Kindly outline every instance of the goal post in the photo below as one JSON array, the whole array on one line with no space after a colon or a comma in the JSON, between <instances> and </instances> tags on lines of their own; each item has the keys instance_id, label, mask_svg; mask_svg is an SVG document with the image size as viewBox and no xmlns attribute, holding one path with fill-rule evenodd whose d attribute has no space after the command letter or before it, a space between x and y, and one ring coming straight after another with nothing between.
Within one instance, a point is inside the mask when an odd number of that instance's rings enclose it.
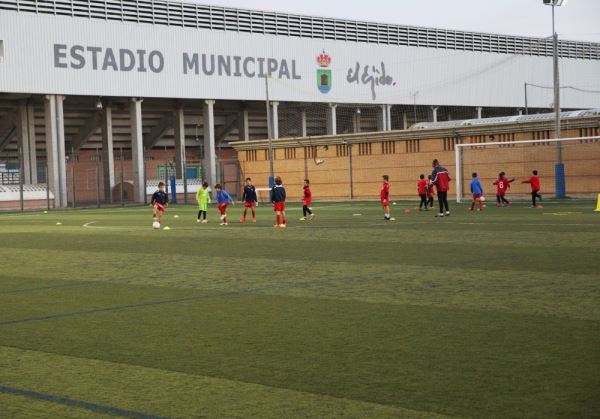
<instances>
[{"instance_id":1,"label":"goal post","mask_svg":"<svg viewBox=\"0 0 600 419\"><path fill-rule=\"evenodd\" d=\"M501 141L455 144L456 184L456 199L459 204L470 192L469 187L472 173L477 173L487 195L495 195L494 181L500 172L505 172L508 179L517 179L511 186L510 194L515 197L526 197L530 192L529 185L520 183L532 176L532 170L538 170L542 183L542 192L556 197L595 197L600 191L600 136L514 141ZM561 161L556 158L560 153Z\"/></svg>"}]
</instances>

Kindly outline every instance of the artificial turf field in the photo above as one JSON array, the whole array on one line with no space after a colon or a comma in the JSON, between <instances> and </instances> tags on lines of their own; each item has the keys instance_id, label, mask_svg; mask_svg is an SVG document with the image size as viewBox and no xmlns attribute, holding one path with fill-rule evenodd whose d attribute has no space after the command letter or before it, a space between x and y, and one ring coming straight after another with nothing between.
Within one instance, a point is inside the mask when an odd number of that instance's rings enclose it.
<instances>
[{"instance_id":1,"label":"artificial turf field","mask_svg":"<svg viewBox=\"0 0 600 419\"><path fill-rule=\"evenodd\" d=\"M220 228L216 209L209 207L209 225L197 225L194 206L169 207L164 223L171 231L153 231L148 208L58 211L48 213L0 214L1 259L0 286L0 417L311 417L394 417L407 418L462 417L479 418L502 417L578 418L600 416L600 216L591 200L561 203L544 202L545 209L528 209L525 203L471 213L452 203L452 217L434 220L433 213L402 212L409 204L393 206L396 222L384 223L377 203L314 204L318 221L301 223L299 206L288 209L289 228L274 230L272 210L260 205L258 224L239 225L241 205L230 209L230 226Z\"/></svg>"}]
</instances>

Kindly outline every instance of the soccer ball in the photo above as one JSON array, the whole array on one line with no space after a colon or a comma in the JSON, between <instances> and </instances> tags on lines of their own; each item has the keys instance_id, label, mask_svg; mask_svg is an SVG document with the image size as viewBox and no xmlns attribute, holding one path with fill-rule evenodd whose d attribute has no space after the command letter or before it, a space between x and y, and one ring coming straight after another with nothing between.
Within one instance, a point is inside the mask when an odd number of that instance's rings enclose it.
<instances>
[{"instance_id":1,"label":"soccer ball","mask_svg":"<svg viewBox=\"0 0 600 419\"><path fill-rule=\"evenodd\" d=\"M158 221L154 221L152 225L153 228L156 229L160 229L161 225Z\"/></svg>"},{"instance_id":2,"label":"soccer ball","mask_svg":"<svg viewBox=\"0 0 600 419\"><path fill-rule=\"evenodd\" d=\"M485 197L483 196L481 196L480 199L481 202L485 202Z\"/></svg>"}]
</instances>

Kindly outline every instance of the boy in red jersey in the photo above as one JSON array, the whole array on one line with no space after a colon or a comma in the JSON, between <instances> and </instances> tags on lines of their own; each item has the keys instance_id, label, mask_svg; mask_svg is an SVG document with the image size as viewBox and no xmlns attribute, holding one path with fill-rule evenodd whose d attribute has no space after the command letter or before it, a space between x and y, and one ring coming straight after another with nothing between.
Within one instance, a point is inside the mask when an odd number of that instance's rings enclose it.
<instances>
[{"instance_id":1,"label":"boy in red jersey","mask_svg":"<svg viewBox=\"0 0 600 419\"><path fill-rule=\"evenodd\" d=\"M275 179L275 184L272 190L271 196L271 200L273 204L274 210L276 213L276 224L273 226L276 228L284 228L287 226L286 219L285 207L286 193L284 186L282 184L282 179L278 175Z\"/></svg>"},{"instance_id":2,"label":"boy in red jersey","mask_svg":"<svg viewBox=\"0 0 600 419\"><path fill-rule=\"evenodd\" d=\"M505 178L505 172L500 172L497 180L492 184L497 186L497 196L496 194L497 202L497 207L501 207L504 205L511 207L510 203L505 197L506 192L510 189L510 183L514 182L514 179L509 180Z\"/></svg>"},{"instance_id":3,"label":"boy in red jersey","mask_svg":"<svg viewBox=\"0 0 600 419\"><path fill-rule=\"evenodd\" d=\"M303 217L299 221L306 221L307 214L311 215L310 216L310 220L314 220L316 216L312 211L309 206L311 205L312 201L312 195L309 184L309 179L305 179L303 189Z\"/></svg>"},{"instance_id":4,"label":"boy in red jersey","mask_svg":"<svg viewBox=\"0 0 600 419\"><path fill-rule=\"evenodd\" d=\"M424 174L422 174L421 173L419 182L417 184L417 190L421 200L419 204L419 211L423 210L428 211L428 194L427 187L429 182L425 178Z\"/></svg>"},{"instance_id":5,"label":"boy in red jersey","mask_svg":"<svg viewBox=\"0 0 600 419\"><path fill-rule=\"evenodd\" d=\"M427 202L429 208L433 208L435 192L432 184L431 183L431 175L428 175L427 194L428 201Z\"/></svg>"},{"instance_id":6,"label":"boy in red jersey","mask_svg":"<svg viewBox=\"0 0 600 419\"><path fill-rule=\"evenodd\" d=\"M533 170L532 174L533 174L529 179L522 181L523 184L527 183L531 185L532 193L531 191L532 201L532 208L536 208L536 198L540 198L540 202L542 200L542 196L538 194L541 188L540 179L538 175L538 171L537 170Z\"/></svg>"},{"instance_id":7,"label":"boy in red jersey","mask_svg":"<svg viewBox=\"0 0 600 419\"><path fill-rule=\"evenodd\" d=\"M382 207L384 211L384 220L389 221L395 221L395 218L390 217L390 201L389 190L390 192L389 175L383 175L383 184L380 193L380 199Z\"/></svg>"},{"instance_id":8,"label":"boy in red jersey","mask_svg":"<svg viewBox=\"0 0 600 419\"><path fill-rule=\"evenodd\" d=\"M431 176L432 177L431 184L436 186L440 211L436 217L442 217L450 215L449 207L447 197L447 193L449 189L449 182L451 179L449 175L448 170L440 165L438 160L434 159L432 163L433 169Z\"/></svg>"}]
</instances>

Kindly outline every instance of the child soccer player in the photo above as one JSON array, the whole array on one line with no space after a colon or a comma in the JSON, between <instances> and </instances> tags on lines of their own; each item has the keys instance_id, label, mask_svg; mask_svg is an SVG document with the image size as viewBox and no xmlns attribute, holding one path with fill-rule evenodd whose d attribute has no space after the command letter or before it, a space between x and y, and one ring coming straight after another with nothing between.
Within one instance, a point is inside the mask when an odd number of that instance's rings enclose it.
<instances>
[{"instance_id":1,"label":"child soccer player","mask_svg":"<svg viewBox=\"0 0 600 419\"><path fill-rule=\"evenodd\" d=\"M497 186L497 196L496 194L497 202L497 206L501 208L504 204L509 207L511 206L509 201L505 197L506 193L510 187L510 183L512 183L515 179L509 180L505 178L505 172L499 172L499 178L492 184Z\"/></svg>"},{"instance_id":2,"label":"child soccer player","mask_svg":"<svg viewBox=\"0 0 600 419\"><path fill-rule=\"evenodd\" d=\"M424 174L422 174L421 173L419 182L417 184L417 190L421 200L419 206L419 211L423 210L428 211L428 205L427 201L428 193L427 188L428 182L425 178Z\"/></svg>"},{"instance_id":3,"label":"child soccer player","mask_svg":"<svg viewBox=\"0 0 600 419\"><path fill-rule=\"evenodd\" d=\"M255 209L257 201L257 197L256 190L254 186L251 182L251 178L247 177L242 196L242 200L244 203L244 210L242 218L240 223L245 223L248 208L250 208L252 213L252 222L256 224L256 214Z\"/></svg>"},{"instance_id":4,"label":"child soccer player","mask_svg":"<svg viewBox=\"0 0 600 419\"><path fill-rule=\"evenodd\" d=\"M381 203L384 213L384 220L389 221L395 221L395 218L390 217L390 201L389 190L390 192L389 175L383 175L383 184L380 193L380 199Z\"/></svg>"},{"instance_id":5,"label":"child soccer player","mask_svg":"<svg viewBox=\"0 0 600 419\"><path fill-rule=\"evenodd\" d=\"M536 198L540 198L540 202L542 200L542 196L538 194L541 188L540 181L537 170L533 170L532 174L534 174L528 179L521 182L523 183L527 183L531 185L532 193L531 191L532 201L532 208L536 208Z\"/></svg>"},{"instance_id":6,"label":"child soccer player","mask_svg":"<svg viewBox=\"0 0 600 419\"><path fill-rule=\"evenodd\" d=\"M159 188L152 196L150 205L153 207L153 219L160 224L162 223L162 219L165 211L165 208L168 204L168 196L165 190L165 182L159 182L158 187Z\"/></svg>"},{"instance_id":7,"label":"child soccer player","mask_svg":"<svg viewBox=\"0 0 600 419\"><path fill-rule=\"evenodd\" d=\"M427 197L428 199L427 204L429 208L433 208L435 192L433 186L431 182L431 175L428 175L427 193Z\"/></svg>"},{"instance_id":8,"label":"child soccer player","mask_svg":"<svg viewBox=\"0 0 600 419\"><path fill-rule=\"evenodd\" d=\"M196 195L196 199L198 203L199 208L197 220L198 223L203 222L201 223L207 224L207 208L210 201L210 193L208 190L208 182L204 182L201 187L198 191Z\"/></svg>"},{"instance_id":9,"label":"child soccer player","mask_svg":"<svg viewBox=\"0 0 600 419\"><path fill-rule=\"evenodd\" d=\"M451 179L449 175L448 170L440 165L438 160L434 159L432 162L433 170L431 176L432 177L431 184L436 186L440 211L436 217L442 217L450 215L449 207L447 198L447 194L449 189L449 182Z\"/></svg>"},{"instance_id":10,"label":"child soccer player","mask_svg":"<svg viewBox=\"0 0 600 419\"><path fill-rule=\"evenodd\" d=\"M271 200L273 204L274 210L276 213L276 224L273 226L276 228L284 228L287 226L286 219L285 207L286 193L284 186L283 186L281 177L277 176L275 179L275 184L272 190L271 196Z\"/></svg>"},{"instance_id":11,"label":"child soccer player","mask_svg":"<svg viewBox=\"0 0 600 419\"><path fill-rule=\"evenodd\" d=\"M307 214L310 214L310 220L314 220L316 216L309 207L312 202L312 195L309 184L309 179L305 179L303 189L303 217L299 221L306 221Z\"/></svg>"},{"instance_id":12,"label":"child soccer player","mask_svg":"<svg viewBox=\"0 0 600 419\"><path fill-rule=\"evenodd\" d=\"M477 177L477 173L472 173L472 180L470 186L471 191L472 195L472 201L470 211L474 211L475 202L478 202L478 207L479 205L478 211L483 211L483 204L481 200L483 193L483 189L480 181Z\"/></svg>"},{"instance_id":13,"label":"child soccer player","mask_svg":"<svg viewBox=\"0 0 600 419\"><path fill-rule=\"evenodd\" d=\"M217 208L221 215L220 217L221 221L220 226L228 226L226 210L228 205L234 203L230 195L224 190L220 184L216 184L214 188L217 193Z\"/></svg>"}]
</instances>

